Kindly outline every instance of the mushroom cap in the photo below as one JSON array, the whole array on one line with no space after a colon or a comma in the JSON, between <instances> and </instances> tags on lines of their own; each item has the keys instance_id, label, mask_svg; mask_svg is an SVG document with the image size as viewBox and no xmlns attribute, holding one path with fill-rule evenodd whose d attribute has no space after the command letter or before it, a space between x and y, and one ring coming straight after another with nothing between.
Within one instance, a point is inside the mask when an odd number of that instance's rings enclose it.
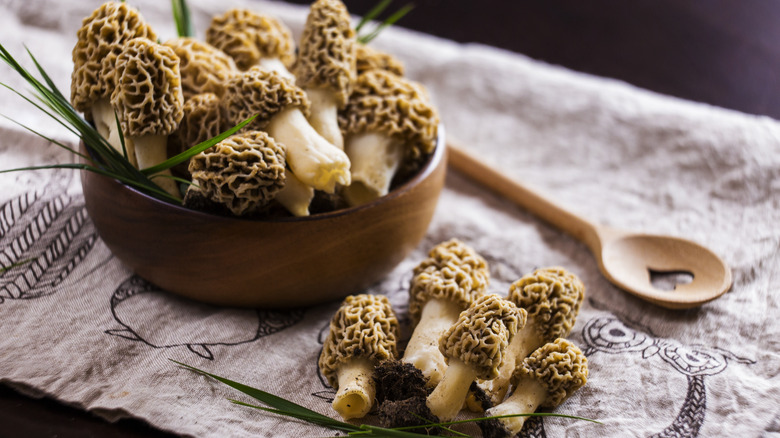
<instances>
[{"instance_id":1,"label":"mushroom cap","mask_svg":"<svg viewBox=\"0 0 780 438\"><path fill-rule=\"evenodd\" d=\"M94 102L102 98L109 98L115 86L114 66L125 42L138 37L143 37L156 41L157 36L138 11L124 3L108 2L95 9L90 16L83 19L82 26L77 32L78 40L72 52L74 67L71 79L71 104L79 111L89 114L89 109Z\"/></svg>"},{"instance_id":2,"label":"mushroom cap","mask_svg":"<svg viewBox=\"0 0 780 438\"><path fill-rule=\"evenodd\" d=\"M554 342L548 343L536 350L524 360L522 364L516 368L513 378L515 382L522 378L532 378L547 388L548 396L540 406L544 407L553 408L559 405L587 382L588 372L587 358L578 347L566 339L558 338Z\"/></svg>"},{"instance_id":3,"label":"mushroom cap","mask_svg":"<svg viewBox=\"0 0 780 438\"><path fill-rule=\"evenodd\" d=\"M444 299L459 304L462 309L468 308L477 296L484 293L487 288L489 277L489 271L486 261L473 249L457 239L451 239L435 246L429 251L429 255L414 268L414 276L410 284L409 314L414 320L418 321L425 303L431 299Z\"/></svg>"},{"instance_id":4,"label":"mushroom cap","mask_svg":"<svg viewBox=\"0 0 780 438\"><path fill-rule=\"evenodd\" d=\"M488 380L497 377L499 368L503 362L507 346L518 330L524 326L526 318L526 312L522 309L516 307L513 303L493 294L486 294L477 298L474 303L460 314L457 322L446 331L440 339L439 348L443 355L448 358L457 358L477 372L477 377L484 380Z\"/></svg>"},{"instance_id":5,"label":"mushroom cap","mask_svg":"<svg viewBox=\"0 0 780 438\"><path fill-rule=\"evenodd\" d=\"M296 74L297 84L306 88L328 88L335 91L339 108L345 106L351 90L351 83L355 81L356 71L355 46L357 45L355 33L350 23L351 18L344 4L339 0L317 0L311 6L299 45L298 61L296 65Z\"/></svg>"},{"instance_id":6,"label":"mushroom cap","mask_svg":"<svg viewBox=\"0 0 780 438\"><path fill-rule=\"evenodd\" d=\"M217 48L208 44L189 37L181 37L166 41L164 45L173 49L180 61L180 69L183 95L185 100L195 95L205 93L213 93L220 97L224 92L224 82L237 71L233 59Z\"/></svg>"},{"instance_id":7,"label":"mushroom cap","mask_svg":"<svg viewBox=\"0 0 780 438\"><path fill-rule=\"evenodd\" d=\"M222 132L222 118L221 103L219 97L212 93L204 93L193 96L185 101L183 108L183 116L175 133L170 138L174 140L177 146L175 152L177 154L182 152L197 144L214 137Z\"/></svg>"},{"instance_id":8,"label":"mushroom cap","mask_svg":"<svg viewBox=\"0 0 780 438\"><path fill-rule=\"evenodd\" d=\"M408 159L419 160L432 152L436 145L439 120L438 113L428 98L427 93L420 84L382 70L374 70L358 76L346 107L339 114L339 126L346 134L356 134L364 132L380 133L391 137L406 145L405 154Z\"/></svg>"},{"instance_id":9,"label":"mushroom cap","mask_svg":"<svg viewBox=\"0 0 780 438\"><path fill-rule=\"evenodd\" d=\"M262 15L246 9L231 9L224 14L213 17L209 27L206 32L206 41L233 58L239 69L246 70L255 65L263 58L277 58L289 68L295 62L295 44L290 31L282 22L273 17Z\"/></svg>"},{"instance_id":10,"label":"mushroom cap","mask_svg":"<svg viewBox=\"0 0 780 438\"><path fill-rule=\"evenodd\" d=\"M574 324L584 297L585 287L577 276L559 267L538 269L514 282L510 287L507 299L511 300L519 307L524 308L533 319L539 333L543 339L550 341L569 334Z\"/></svg>"},{"instance_id":11,"label":"mushroom cap","mask_svg":"<svg viewBox=\"0 0 780 438\"><path fill-rule=\"evenodd\" d=\"M178 58L171 48L159 44L145 38L136 38L126 43L116 61L116 74L117 84L111 96L111 103L117 112L122 130L126 135L134 136L151 135L168 135L174 132L183 116L183 99Z\"/></svg>"},{"instance_id":12,"label":"mushroom cap","mask_svg":"<svg viewBox=\"0 0 780 438\"><path fill-rule=\"evenodd\" d=\"M383 70L394 74L402 77L405 73L405 68L402 62L391 54L378 50L370 46L363 44L357 44L355 49L356 65L357 74L361 75L366 72L374 70Z\"/></svg>"},{"instance_id":13,"label":"mushroom cap","mask_svg":"<svg viewBox=\"0 0 780 438\"><path fill-rule=\"evenodd\" d=\"M309 110L310 103L304 91L295 85L288 79L276 72L257 67L253 67L244 72L233 76L225 83L225 93L222 99L222 103L225 114L225 120L231 127L257 114L258 116L250 126L254 129L261 129L267 125L271 118L289 106L296 106L306 114Z\"/></svg>"},{"instance_id":14,"label":"mushroom cap","mask_svg":"<svg viewBox=\"0 0 780 438\"><path fill-rule=\"evenodd\" d=\"M189 169L194 183L198 185L198 191L205 197L214 202L224 205L234 214L239 216L255 212L260 208L268 204L283 187L285 183L285 148L262 131L249 131L231 136L190 159Z\"/></svg>"},{"instance_id":15,"label":"mushroom cap","mask_svg":"<svg viewBox=\"0 0 780 438\"><path fill-rule=\"evenodd\" d=\"M338 388L337 372L341 365L353 358L366 358L376 363L397 357L397 343L399 323L387 297L367 294L361 294L347 297L330 321L330 331L324 343L318 363L321 372L328 380L332 387Z\"/></svg>"}]
</instances>

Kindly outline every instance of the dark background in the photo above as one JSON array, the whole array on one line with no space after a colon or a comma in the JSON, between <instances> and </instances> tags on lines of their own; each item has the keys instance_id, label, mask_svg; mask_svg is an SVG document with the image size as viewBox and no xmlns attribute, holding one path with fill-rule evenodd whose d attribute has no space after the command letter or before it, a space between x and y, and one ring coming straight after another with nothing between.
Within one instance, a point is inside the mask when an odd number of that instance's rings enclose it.
<instances>
[{"instance_id":1,"label":"dark background","mask_svg":"<svg viewBox=\"0 0 780 438\"><path fill-rule=\"evenodd\" d=\"M417 0L415 9L397 25L462 42L477 42L507 49L550 63L597 75L620 79L638 86L666 94L750 113L780 118L780 25L780 2L769 0L602 0L519 1ZM0 385L0 437L168 437L173 436L153 429L141 421L125 420L110 424L92 415L49 400L35 400L21 395L6 386ZM346 0L346 4L353 14L362 15L376 2L372 0ZM395 0L389 9L393 11L407 3L403 0ZM309 3L304 0L295 0L294 3Z\"/></svg>"}]
</instances>

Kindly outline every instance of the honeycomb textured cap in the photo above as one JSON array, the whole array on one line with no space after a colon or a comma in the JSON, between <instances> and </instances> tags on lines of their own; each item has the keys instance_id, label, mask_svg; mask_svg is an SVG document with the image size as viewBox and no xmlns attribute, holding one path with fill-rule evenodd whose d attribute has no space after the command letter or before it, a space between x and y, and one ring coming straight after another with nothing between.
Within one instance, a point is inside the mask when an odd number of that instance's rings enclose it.
<instances>
[{"instance_id":1,"label":"honeycomb textured cap","mask_svg":"<svg viewBox=\"0 0 780 438\"><path fill-rule=\"evenodd\" d=\"M457 239L452 239L434 246L429 252L428 257L420 262L414 269L414 276L410 284L409 315L418 322L425 304L429 299L442 299L456 303L463 309L469 307L476 297L482 294L486 291L489 280L489 271L486 261L472 248Z\"/></svg>"},{"instance_id":2,"label":"honeycomb textured cap","mask_svg":"<svg viewBox=\"0 0 780 438\"><path fill-rule=\"evenodd\" d=\"M183 116L183 100L178 58L171 48L156 43L145 38L136 38L127 43L117 58L116 69L117 84L111 96L111 104L115 108L123 132L128 136L157 135L169 135L174 132Z\"/></svg>"},{"instance_id":3,"label":"honeycomb textured cap","mask_svg":"<svg viewBox=\"0 0 780 438\"><path fill-rule=\"evenodd\" d=\"M361 294L347 297L333 317L330 322L330 331L324 343L318 364L322 373L328 380L332 387L338 388L337 372L340 366L352 358L366 358L376 363L397 357L397 342L399 326L397 318L386 296Z\"/></svg>"},{"instance_id":4,"label":"honeycomb textured cap","mask_svg":"<svg viewBox=\"0 0 780 438\"><path fill-rule=\"evenodd\" d=\"M339 0L317 0L311 6L300 42L296 70L297 84L305 88L328 88L335 91L339 108L345 106L351 90L351 85L356 79L356 61L355 56L356 36L350 22L350 16L344 4Z\"/></svg>"},{"instance_id":5,"label":"honeycomb textured cap","mask_svg":"<svg viewBox=\"0 0 780 438\"><path fill-rule=\"evenodd\" d=\"M207 43L188 37L183 37L166 41L164 45L170 47L178 57L180 61L180 69L184 99L186 100L195 95L205 93L213 93L221 97L224 93L224 84L229 77L238 71L233 59L220 50Z\"/></svg>"},{"instance_id":6,"label":"honeycomb textured cap","mask_svg":"<svg viewBox=\"0 0 780 438\"><path fill-rule=\"evenodd\" d=\"M290 31L282 22L273 17L262 15L246 9L231 9L222 15L214 16L206 32L206 41L210 44L232 57L239 69L246 70L255 65L263 58L277 58L290 69L295 60L295 44Z\"/></svg>"},{"instance_id":7,"label":"honeycomb textured cap","mask_svg":"<svg viewBox=\"0 0 780 438\"><path fill-rule=\"evenodd\" d=\"M458 359L468 366L476 371L478 378L486 380L497 377L499 368L503 362L507 346L518 330L524 326L526 318L526 312L522 309L517 308L512 302L505 300L494 294L486 294L477 298L474 303L460 314L457 322L446 331L440 339L439 348L445 357Z\"/></svg>"},{"instance_id":8,"label":"honeycomb textured cap","mask_svg":"<svg viewBox=\"0 0 780 438\"><path fill-rule=\"evenodd\" d=\"M512 301L519 307L526 309L541 337L548 342L560 337L568 336L575 322L584 298L585 288L580 279L575 275L558 266L548 268L538 269L531 274L524 276L511 285L508 294L508 299Z\"/></svg>"},{"instance_id":9,"label":"honeycomb textured cap","mask_svg":"<svg viewBox=\"0 0 780 438\"><path fill-rule=\"evenodd\" d=\"M79 111L89 114L89 110L93 103L102 98L109 98L115 86L115 64L124 44L128 41L140 37L156 40L157 36L138 11L123 3L108 1L92 12L90 16L83 19L82 26L77 32L77 42L72 52L74 67L71 78L71 104Z\"/></svg>"},{"instance_id":10,"label":"honeycomb textured cap","mask_svg":"<svg viewBox=\"0 0 780 438\"><path fill-rule=\"evenodd\" d=\"M374 70L358 76L346 107L339 112L339 127L347 134L355 134L365 132L379 133L392 137L406 145L405 154L407 159L417 161L429 155L435 149L438 130L439 116L422 85L382 70Z\"/></svg>"},{"instance_id":11,"label":"honeycomb textured cap","mask_svg":"<svg viewBox=\"0 0 780 438\"><path fill-rule=\"evenodd\" d=\"M288 79L278 73L257 67L253 67L245 72L232 76L226 83L222 104L225 112L225 120L231 127L257 114L258 116L249 127L256 129L262 129L267 125L271 118L283 110L291 106L299 108L304 114L308 114L310 103L303 90L296 86Z\"/></svg>"},{"instance_id":12,"label":"honeycomb textured cap","mask_svg":"<svg viewBox=\"0 0 780 438\"><path fill-rule=\"evenodd\" d=\"M285 185L285 149L263 131L249 131L231 136L192 158L189 164L189 170L200 194L214 202L224 205L234 214L240 216L252 213L267 205Z\"/></svg>"},{"instance_id":13,"label":"honeycomb textured cap","mask_svg":"<svg viewBox=\"0 0 780 438\"><path fill-rule=\"evenodd\" d=\"M398 76L403 76L405 72L404 64L398 59L390 54L376 49L370 46L363 44L357 44L355 49L356 65L356 70L358 75L374 70L383 70Z\"/></svg>"},{"instance_id":14,"label":"honeycomb textured cap","mask_svg":"<svg viewBox=\"0 0 780 438\"><path fill-rule=\"evenodd\" d=\"M588 372L587 358L577 346L565 339L559 338L552 342L544 345L525 358L522 364L516 368L513 378L515 382L522 378L533 378L547 388L548 396L541 406L551 408L558 406L587 382Z\"/></svg>"},{"instance_id":15,"label":"honeycomb textured cap","mask_svg":"<svg viewBox=\"0 0 780 438\"><path fill-rule=\"evenodd\" d=\"M183 109L183 117L175 133L171 138L175 140L176 146L175 151L177 154L183 152L193 146L216 136L222 132L222 118L221 103L219 97L212 93L204 93L193 96L185 101Z\"/></svg>"}]
</instances>

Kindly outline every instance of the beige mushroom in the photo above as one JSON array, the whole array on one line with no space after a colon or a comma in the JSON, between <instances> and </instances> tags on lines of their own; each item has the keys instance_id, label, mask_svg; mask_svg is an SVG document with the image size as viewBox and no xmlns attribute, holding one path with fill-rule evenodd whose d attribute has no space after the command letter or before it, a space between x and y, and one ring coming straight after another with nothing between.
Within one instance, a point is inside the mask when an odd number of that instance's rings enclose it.
<instances>
[{"instance_id":1,"label":"beige mushroom","mask_svg":"<svg viewBox=\"0 0 780 438\"><path fill-rule=\"evenodd\" d=\"M470 247L455 238L437 245L430 250L428 257L415 267L409 293L409 314L416 324L404 353L402 361L410 364L420 370L430 386L435 386L441 379L447 366L445 358L439 350L438 345L440 336L456 322L460 312L470 306L477 297L486 291L489 278L489 272L485 260Z\"/></svg>"},{"instance_id":2,"label":"beige mushroom","mask_svg":"<svg viewBox=\"0 0 780 438\"><path fill-rule=\"evenodd\" d=\"M392 55L386 53L364 44L357 44L355 52L357 74L360 75L369 71L376 70L383 70L398 76L404 76L405 70L403 63Z\"/></svg>"},{"instance_id":3,"label":"beige mushroom","mask_svg":"<svg viewBox=\"0 0 780 438\"><path fill-rule=\"evenodd\" d=\"M296 177L292 172L288 172L287 177L287 181L284 188L277 194L276 199L285 209L295 216L302 217L310 215L310 206L315 195L314 189L310 186L305 184Z\"/></svg>"},{"instance_id":4,"label":"beige mushroom","mask_svg":"<svg viewBox=\"0 0 780 438\"><path fill-rule=\"evenodd\" d=\"M345 419L364 417L372 408L375 396L375 384L372 377L374 369L379 362L393 358L397 355L398 320L387 298L383 296L363 294L347 297L331 320L329 333L318 361L320 370L337 392L333 402L333 408Z\"/></svg>"},{"instance_id":5,"label":"beige mushroom","mask_svg":"<svg viewBox=\"0 0 780 438\"><path fill-rule=\"evenodd\" d=\"M427 405L431 412L441 421L451 421L461 409L466 398L471 383L477 378L485 380L495 378L498 374L498 369L503 361L506 348L517 331L524 326L527 312L516 307L513 303L493 294L486 294L476 299L472 305L460 314L456 323L440 337L439 350L448 358L448 366L442 380L427 398Z\"/></svg>"},{"instance_id":6,"label":"beige mushroom","mask_svg":"<svg viewBox=\"0 0 780 438\"><path fill-rule=\"evenodd\" d=\"M497 416L535 413L537 407L556 408L587 382L588 372L587 357L570 341L560 338L537 349L516 368L513 378L516 389L512 395L500 404L486 411L486 416ZM478 423L485 437L512 437L520 432L526 419L523 415L490 420Z\"/></svg>"},{"instance_id":7,"label":"beige mushroom","mask_svg":"<svg viewBox=\"0 0 780 438\"><path fill-rule=\"evenodd\" d=\"M337 185L348 185L350 181L350 161L345 153L331 144L315 131L308 122L305 115L308 111L309 102L304 92L290 81L277 73L254 66L247 71L230 78L227 83L223 103L227 122L233 126L252 116L257 115L251 126L252 129L263 129L287 147L287 162L292 172L301 182L318 190L333 193Z\"/></svg>"},{"instance_id":8,"label":"beige mushroom","mask_svg":"<svg viewBox=\"0 0 780 438\"><path fill-rule=\"evenodd\" d=\"M308 119L311 124L323 137L336 146L343 150L343 138L338 122L338 110L346 105L356 74L355 56L356 36L350 22L350 15L341 0L316 0L311 6L299 45L299 52L295 71L298 85L302 87L311 100L311 112Z\"/></svg>"},{"instance_id":9,"label":"beige mushroom","mask_svg":"<svg viewBox=\"0 0 780 438\"><path fill-rule=\"evenodd\" d=\"M479 387L490 397L492 406L500 403L504 398L509 388L512 374L517 364L539 347L556 339L568 336L574 324L584 297L585 287L577 276L559 267L539 269L511 284L507 299L529 312L527 322L514 338L507 351L507 359L499 371L499 376L489 381L479 382Z\"/></svg>"},{"instance_id":10,"label":"beige mushroom","mask_svg":"<svg viewBox=\"0 0 780 438\"><path fill-rule=\"evenodd\" d=\"M439 120L437 112L431 103L421 85L382 70L374 70L359 76L344 110L340 111L339 123L346 136L345 150L352 163L352 184L344 190L344 197L353 205L364 204L388 193L393 178L403 160L410 165L418 165L435 149Z\"/></svg>"},{"instance_id":11,"label":"beige mushroom","mask_svg":"<svg viewBox=\"0 0 780 438\"><path fill-rule=\"evenodd\" d=\"M171 48L180 60L180 69L182 85L182 91L185 101L196 95L206 93L213 93L220 98L224 93L224 83L230 76L236 72L237 68L233 59L220 50L208 44L189 37L181 37L166 41L164 45Z\"/></svg>"},{"instance_id":12,"label":"beige mushroom","mask_svg":"<svg viewBox=\"0 0 780 438\"><path fill-rule=\"evenodd\" d=\"M255 65L259 65L267 69L276 71L294 81L294 77L289 71L295 60L295 44L290 31L282 22L273 17L262 15L246 9L232 9L221 15L213 18L206 32L206 41L210 44L232 57L240 70L247 70Z\"/></svg>"},{"instance_id":13,"label":"beige mushroom","mask_svg":"<svg viewBox=\"0 0 780 438\"><path fill-rule=\"evenodd\" d=\"M90 16L85 18L77 34L78 40L72 52L72 57L74 66L71 79L71 102L74 108L83 113L87 119L93 121L99 133L117 150L122 150L114 111L110 103L110 97L116 85L115 64L124 44L132 39L140 37L156 40L157 36L138 11L123 3L108 1L92 12ZM126 146L131 163L135 164L135 158L132 152L132 143L126 141Z\"/></svg>"},{"instance_id":14,"label":"beige mushroom","mask_svg":"<svg viewBox=\"0 0 780 438\"><path fill-rule=\"evenodd\" d=\"M116 85L111 96L111 105L116 110L122 131L133 143L136 161L139 169L147 168L167 160L167 136L174 132L183 116L183 100L178 58L172 49L145 38L136 38L126 43L116 60ZM168 177L171 173L167 170L156 174L155 182L169 193L177 197L181 196L176 182Z\"/></svg>"},{"instance_id":15,"label":"beige mushroom","mask_svg":"<svg viewBox=\"0 0 780 438\"><path fill-rule=\"evenodd\" d=\"M270 203L285 184L285 152L283 146L279 145L267 133L260 131L249 131L233 135L195 156L190 160L189 169L194 185L189 187L184 202L185 206L198 206L201 197L224 206L235 215L241 216L255 213Z\"/></svg>"}]
</instances>

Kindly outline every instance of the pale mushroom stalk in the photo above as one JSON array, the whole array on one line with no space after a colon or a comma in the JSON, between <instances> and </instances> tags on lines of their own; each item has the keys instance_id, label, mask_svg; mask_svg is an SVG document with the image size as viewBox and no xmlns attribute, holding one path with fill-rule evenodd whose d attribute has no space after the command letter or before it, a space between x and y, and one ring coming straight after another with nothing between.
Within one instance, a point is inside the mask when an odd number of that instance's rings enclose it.
<instances>
[{"instance_id":1,"label":"pale mushroom stalk","mask_svg":"<svg viewBox=\"0 0 780 438\"><path fill-rule=\"evenodd\" d=\"M422 371L424 376L428 378L429 387L438 384L441 380L447 367L446 359L438 351L438 339L457 319L463 308L461 304L441 299L429 299L423 307L420 319L407 344L402 361L410 364Z\"/></svg>"},{"instance_id":2,"label":"pale mushroom stalk","mask_svg":"<svg viewBox=\"0 0 780 438\"><path fill-rule=\"evenodd\" d=\"M588 372L587 359L580 349L568 340L559 337L553 342L547 343L528 356L515 370L513 377L515 392L500 404L486 411L485 416L528 414L535 412L538 407L556 408L587 382ZM518 416L490 420L478 423L486 438L506 438L514 436L521 431L527 416Z\"/></svg>"},{"instance_id":3,"label":"pale mushroom stalk","mask_svg":"<svg viewBox=\"0 0 780 438\"><path fill-rule=\"evenodd\" d=\"M509 347L506 361L499 370L499 376L492 380L478 383L479 388L489 397L492 405L500 404L510 387L510 380L517 364L539 347L558 338L567 336L573 327L584 297L585 287L577 276L559 267L536 269L533 273L524 276L511 285L507 299L528 311L527 324L515 337Z\"/></svg>"},{"instance_id":4,"label":"pale mushroom stalk","mask_svg":"<svg viewBox=\"0 0 780 438\"><path fill-rule=\"evenodd\" d=\"M387 194L394 176L403 158L404 152L404 145L396 139L381 134L368 132L352 136L349 141L345 150L351 161L351 172L353 183L344 192L344 196L351 205L362 205Z\"/></svg>"},{"instance_id":5,"label":"pale mushroom stalk","mask_svg":"<svg viewBox=\"0 0 780 438\"><path fill-rule=\"evenodd\" d=\"M275 199L291 213L295 216L300 217L310 215L309 207L314 197L314 189L300 181L292 172L288 172L285 187L277 194Z\"/></svg>"},{"instance_id":6,"label":"pale mushroom stalk","mask_svg":"<svg viewBox=\"0 0 780 438\"><path fill-rule=\"evenodd\" d=\"M360 418L368 414L373 406L376 390L373 374L377 363L396 357L397 351L398 321L386 296L362 294L347 297L330 321L330 329L318 361L318 365L323 375L337 391L332 404L333 408L345 419Z\"/></svg>"},{"instance_id":7,"label":"pale mushroom stalk","mask_svg":"<svg viewBox=\"0 0 780 438\"><path fill-rule=\"evenodd\" d=\"M282 61L277 58L268 58L264 57L259 59L257 65L262 68L271 71L273 71L294 82L296 78L292 72L288 69Z\"/></svg>"},{"instance_id":8,"label":"pale mushroom stalk","mask_svg":"<svg viewBox=\"0 0 780 438\"><path fill-rule=\"evenodd\" d=\"M351 181L350 167L351 163L345 153L331 144L312 128L301 111L293 106L283 110L272 118L265 129L275 138L287 146L287 161L294 174L303 182L317 189L329 193L333 193L337 184L344 185L349 185Z\"/></svg>"},{"instance_id":9,"label":"pale mushroom stalk","mask_svg":"<svg viewBox=\"0 0 780 438\"><path fill-rule=\"evenodd\" d=\"M91 109L92 119L100 135L116 150L121 154L127 152L127 158L131 165L138 168L138 162L136 156L133 139L125 137L124 140L125 147L123 152L121 135L116 122L116 114L110 103L110 100L106 98L101 98L93 104Z\"/></svg>"},{"instance_id":10,"label":"pale mushroom stalk","mask_svg":"<svg viewBox=\"0 0 780 438\"><path fill-rule=\"evenodd\" d=\"M311 102L311 113L308 119L311 126L327 140L332 144L340 149L344 150L344 141L342 133L338 123L338 110L339 106L336 94L331 90L324 88L319 88L303 87Z\"/></svg>"},{"instance_id":11,"label":"pale mushroom stalk","mask_svg":"<svg viewBox=\"0 0 780 438\"><path fill-rule=\"evenodd\" d=\"M439 349L448 358L449 364L442 380L428 397L426 403L432 414L442 421L453 420L462 407L471 384L477 377L488 380L495 377L503 360L507 346L520 327L524 326L526 315L525 311L516 307L513 303L493 294L478 297L471 306L460 314L456 323L440 338Z\"/></svg>"}]
</instances>

